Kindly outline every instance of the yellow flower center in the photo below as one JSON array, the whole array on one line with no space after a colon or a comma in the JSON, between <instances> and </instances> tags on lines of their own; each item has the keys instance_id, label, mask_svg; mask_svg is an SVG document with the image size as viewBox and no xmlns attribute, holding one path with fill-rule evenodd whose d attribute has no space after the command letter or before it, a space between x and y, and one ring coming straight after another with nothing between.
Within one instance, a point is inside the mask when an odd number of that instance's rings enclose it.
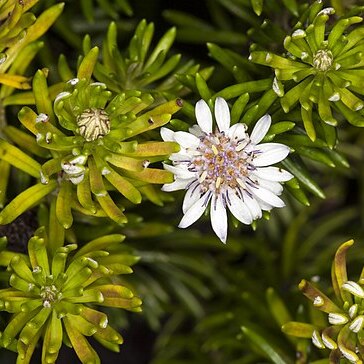
<instances>
[{"instance_id":1,"label":"yellow flower center","mask_svg":"<svg viewBox=\"0 0 364 364\"><path fill-rule=\"evenodd\" d=\"M225 190L229 187L234 189L245 186L243 181L250 173L249 168L251 167L249 163L251 156L244 151L245 144L239 144L231 139L223 133L217 133L205 135L201 140L198 150L200 154L195 156L192 160L189 169L192 171L198 172L201 189L204 192L210 191L219 194L221 190Z\"/></svg>"},{"instance_id":2,"label":"yellow flower center","mask_svg":"<svg viewBox=\"0 0 364 364\"><path fill-rule=\"evenodd\" d=\"M51 284L53 285L47 286L42 286L40 295L43 301L43 306L47 308L51 307L52 303L53 303L58 300L59 296L59 293L55 285Z\"/></svg>"},{"instance_id":3,"label":"yellow flower center","mask_svg":"<svg viewBox=\"0 0 364 364\"><path fill-rule=\"evenodd\" d=\"M101 109L94 108L90 108L85 110L77 119L78 131L80 135L84 137L86 141L93 141L106 135L110 132L110 122L109 117L105 110Z\"/></svg>"},{"instance_id":4,"label":"yellow flower center","mask_svg":"<svg viewBox=\"0 0 364 364\"><path fill-rule=\"evenodd\" d=\"M321 49L314 54L313 59L313 66L318 70L324 72L330 69L332 65L333 61L333 56L331 50Z\"/></svg>"}]
</instances>

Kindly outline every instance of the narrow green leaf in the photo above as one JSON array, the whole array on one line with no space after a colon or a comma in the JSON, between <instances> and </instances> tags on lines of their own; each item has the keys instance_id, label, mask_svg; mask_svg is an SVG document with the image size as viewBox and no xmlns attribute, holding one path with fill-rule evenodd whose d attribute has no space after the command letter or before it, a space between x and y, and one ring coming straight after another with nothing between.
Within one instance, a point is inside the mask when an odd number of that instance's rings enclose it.
<instances>
[{"instance_id":1,"label":"narrow green leaf","mask_svg":"<svg viewBox=\"0 0 364 364\"><path fill-rule=\"evenodd\" d=\"M11 165L7 162L3 160L0 160L0 177L1 175L0 182L0 208L1 210L4 206L6 199L6 194L9 180Z\"/></svg>"},{"instance_id":2,"label":"narrow green leaf","mask_svg":"<svg viewBox=\"0 0 364 364\"><path fill-rule=\"evenodd\" d=\"M323 199L325 198L325 195L321 188L317 185L317 183L313 181L306 170L303 166L302 164L294 163L287 159L283 161L282 162L283 166L287 168L302 184L304 186L311 192L317 196Z\"/></svg>"},{"instance_id":3,"label":"narrow green leaf","mask_svg":"<svg viewBox=\"0 0 364 364\"><path fill-rule=\"evenodd\" d=\"M72 325L72 320L66 316L63 320L64 325L72 346L82 363L90 363L99 364L101 363L100 359L95 351L84 336Z\"/></svg>"},{"instance_id":4,"label":"narrow green leaf","mask_svg":"<svg viewBox=\"0 0 364 364\"><path fill-rule=\"evenodd\" d=\"M56 215L60 223L65 230L71 227L73 222L73 218L71 210L71 201L73 197L72 194L72 183L68 181L63 181L60 186L56 201Z\"/></svg>"},{"instance_id":5,"label":"narrow green leaf","mask_svg":"<svg viewBox=\"0 0 364 364\"><path fill-rule=\"evenodd\" d=\"M214 97L220 96L221 97L228 100L232 98L237 97L245 93L250 93L264 91L270 89L272 84L272 80L270 79L266 79L255 81L251 81L245 82L231 86L225 88L214 95Z\"/></svg>"},{"instance_id":6,"label":"narrow green leaf","mask_svg":"<svg viewBox=\"0 0 364 364\"><path fill-rule=\"evenodd\" d=\"M137 188L125 178L120 175L116 172L110 168L109 167L110 173L106 174L105 177L116 189L118 191L130 201L136 204L137 204L141 203L142 199L142 197L140 193Z\"/></svg>"},{"instance_id":7,"label":"narrow green leaf","mask_svg":"<svg viewBox=\"0 0 364 364\"><path fill-rule=\"evenodd\" d=\"M306 195L300 187L297 188L293 187L289 184L292 180L285 183L285 186L287 189L292 195L295 198L301 203L305 206L310 206L310 203Z\"/></svg>"},{"instance_id":8,"label":"narrow green leaf","mask_svg":"<svg viewBox=\"0 0 364 364\"><path fill-rule=\"evenodd\" d=\"M47 115L52 123L55 123L55 116L53 111L53 107L49 93L46 76L43 70L38 70L34 76L33 81L33 91L38 113L43 113Z\"/></svg>"},{"instance_id":9,"label":"narrow green leaf","mask_svg":"<svg viewBox=\"0 0 364 364\"><path fill-rule=\"evenodd\" d=\"M300 322L295 322L291 321L293 322L288 322L282 326L282 330L285 334L290 335L297 337L303 338L307 338L311 339L314 331L316 329L314 325Z\"/></svg>"},{"instance_id":10,"label":"narrow green leaf","mask_svg":"<svg viewBox=\"0 0 364 364\"><path fill-rule=\"evenodd\" d=\"M128 221L126 217L121 210L114 202L111 198L109 194L107 193L106 195L102 195L96 196L97 200L103 209L109 217L117 223L120 224L124 224Z\"/></svg>"},{"instance_id":11,"label":"narrow green leaf","mask_svg":"<svg viewBox=\"0 0 364 364\"><path fill-rule=\"evenodd\" d=\"M296 151L299 154L312 160L314 160L333 168L335 167L335 164L330 157L326 152L326 151L315 148L303 147L301 148L297 148Z\"/></svg>"},{"instance_id":12,"label":"narrow green leaf","mask_svg":"<svg viewBox=\"0 0 364 364\"><path fill-rule=\"evenodd\" d=\"M249 100L249 94L247 93L245 93L243 94L236 99L238 100L235 101L231 110L231 123L232 125L238 122L240 122L239 121L244 110Z\"/></svg>"},{"instance_id":13,"label":"narrow green leaf","mask_svg":"<svg viewBox=\"0 0 364 364\"><path fill-rule=\"evenodd\" d=\"M53 180L46 185L39 183L34 185L18 195L0 212L0 224L7 224L11 222L23 213L34 205L40 203L41 199L53 191L57 186L57 182Z\"/></svg>"},{"instance_id":14,"label":"narrow green leaf","mask_svg":"<svg viewBox=\"0 0 364 364\"><path fill-rule=\"evenodd\" d=\"M259 16L261 15L263 8L263 0L251 0L251 4L255 13Z\"/></svg>"},{"instance_id":15,"label":"narrow green leaf","mask_svg":"<svg viewBox=\"0 0 364 364\"><path fill-rule=\"evenodd\" d=\"M5 135L9 137L9 139L13 141L18 145L25 151L32 155L33 154L40 157L45 158L49 158L49 151L42 148L37 144L36 139L32 136L15 127L10 125L3 129Z\"/></svg>"},{"instance_id":16,"label":"narrow green leaf","mask_svg":"<svg viewBox=\"0 0 364 364\"><path fill-rule=\"evenodd\" d=\"M84 178L77 186L77 196L78 200L83 207L88 210L92 213L96 213L96 207L94 202L92 198L90 183L89 170L86 169L85 173Z\"/></svg>"},{"instance_id":17,"label":"narrow green leaf","mask_svg":"<svg viewBox=\"0 0 364 364\"><path fill-rule=\"evenodd\" d=\"M90 80L95 66L98 58L99 51L98 47L94 47L86 54L81 63L78 69L77 76L77 78Z\"/></svg>"},{"instance_id":18,"label":"narrow green leaf","mask_svg":"<svg viewBox=\"0 0 364 364\"><path fill-rule=\"evenodd\" d=\"M151 168L147 168L142 171L138 172L126 171L125 174L130 177L135 179L138 180L150 183L159 184L169 183L173 182L173 174L169 171Z\"/></svg>"},{"instance_id":19,"label":"narrow green leaf","mask_svg":"<svg viewBox=\"0 0 364 364\"><path fill-rule=\"evenodd\" d=\"M35 135L38 133L38 132L35 126L37 115L32 109L26 106L19 111L18 116L19 119L23 126L29 130L29 131Z\"/></svg>"},{"instance_id":20,"label":"narrow green leaf","mask_svg":"<svg viewBox=\"0 0 364 364\"><path fill-rule=\"evenodd\" d=\"M329 298L318 289L312 284L306 280L302 280L298 286L302 292L314 305L318 309L324 312L328 313L333 312L342 313L343 311Z\"/></svg>"},{"instance_id":21,"label":"narrow green leaf","mask_svg":"<svg viewBox=\"0 0 364 364\"><path fill-rule=\"evenodd\" d=\"M146 68L153 63L159 54L159 53L163 51L163 52L167 53L174 41L176 34L176 29L177 28L173 27L167 31L161 38L146 62L145 66Z\"/></svg>"},{"instance_id":22,"label":"narrow green leaf","mask_svg":"<svg viewBox=\"0 0 364 364\"><path fill-rule=\"evenodd\" d=\"M196 86L201 97L202 98L205 100L209 100L211 97L211 91L210 91L205 79L198 73L197 72L195 78L196 82Z\"/></svg>"},{"instance_id":23,"label":"narrow green leaf","mask_svg":"<svg viewBox=\"0 0 364 364\"><path fill-rule=\"evenodd\" d=\"M41 168L40 164L28 155L16 147L10 144L4 140L0 140L0 159L5 161L17 168L23 171L36 178L40 178L40 172Z\"/></svg>"},{"instance_id":24,"label":"narrow green leaf","mask_svg":"<svg viewBox=\"0 0 364 364\"><path fill-rule=\"evenodd\" d=\"M59 75L60 75L61 79L65 82L69 80L74 78L74 74L69 65L68 64L67 59L65 55L61 54L59 57L58 62L58 67L57 67Z\"/></svg>"},{"instance_id":25,"label":"narrow green leaf","mask_svg":"<svg viewBox=\"0 0 364 364\"><path fill-rule=\"evenodd\" d=\"M280 326L292 320L291 314L289 312L284 302L281 298L273 288L268 288L266 294L266 296L270 311L272 312L273 316L278 324Z\"/></svg>"},{"instance_id":26,"label":"narrow green leaf","mask_svg":"<svg viewBox=\"0 0 364 364\"><path fill-rule=\"evenodd\" d=\"M125 240L125 236L124 236L120 234L109 234L111 235L106 235L99 238L97 238L89 242L80 248L74 256L73 259L75 259L88 254L89 252L100 250L107 249L120 243Z\"/></svg>"},{"instance_id":27,"label":"narrow green leaf","mask_svg":"<svg viewBox=\"0 0 364 364\"><path fill-rule=\"evenodd\" d=\"M246 326L242 326L241 329L248 339L262 351L268 359L269 358L274 364L293 364L293 361L287 358L276 348L272 344L270 340L265 338L260 334L255 331L251 328Z\"/></svg>"},{"instance_id":28,"label":"narrow green leaf","mask_svg":"<svg viewBox=\"0 0 364 364\"><path fill-rule=\"evenodd\" d=\"M332 266L332 281L335 292L338 298L341 297L343 302L352 302L352 297L350 293L342 289L341 290L342 285L348 281L347 272L346 261L346 257L348 249L354 244L354 240L348 240L348 241L340 245L336 253Z\"/></svg>"}]
</instances>

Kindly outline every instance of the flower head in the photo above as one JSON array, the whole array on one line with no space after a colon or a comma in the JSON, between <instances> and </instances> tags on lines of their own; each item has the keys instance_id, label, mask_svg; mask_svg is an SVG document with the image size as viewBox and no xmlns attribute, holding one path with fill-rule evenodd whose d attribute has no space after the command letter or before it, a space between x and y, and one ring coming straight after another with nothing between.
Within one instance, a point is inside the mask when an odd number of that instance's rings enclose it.
<instances>
[{"instance_id":1,"label":"flower head","mask_svg":"<svg viewBox=\"0 0 364 364\"><path fill-rule=\"evenodd\" d=\"M364 105L361 75L363 71L364 62L362 56L364 48L363 36L364 27L358 27L351 31L347 30L350 26L362 22L363 18L358 16L343 18L335 22L333 26L326 25L330 18L335 12L334 8L325 8L321 10L322 6L317 1L313 6L316 10L308 20L308 25L304 28L300 22L293 32L284 39L284 46L287 52L283 57L270 52L260 51L252 52L250 58L253 62L274 68L276 78L273 84L273 88L281 98L281 105L286 113L298 102L301 104L301 113L303 122L308 135L314 141L316 137L316 129L313 123L312 112L315 106L322 121L329 125L336 126L337 121L332 112L333 108L341 113L352 124L358 126L364 126L362 110ZM291 88L284 94L282 82Z\"/></svg>"},{"instance_id":2,"label":"flower head","mask_svg":"<svg viewBox=\"0 0 364 364\"><path fill-rule=\"evenodd\" d=\"M289 147L276 143L269 143L259 144L268 131L271 124L271 117L267 114L258 121L250 136L246 133L247 125L240 123L230 126L230 113L228 105L223 98L217 97L215 104L215 116L217 128L213 131L213 120L211 112L206 102L202 100L196 103L195 112L198 125L191 127L189 133L181 131L174 132L163 127L161 131L162 138L166 141L176 141L182 149L169 157L173 164L164 166L176 176L174 182L163 186L163 191L171 191L183 189L187 190L183 203L183 209L184 215L178 227L185 228L197 221L210 203L210 212L212 228L223 243L227 240L227 220L226 207L240 221L245 224L250 224L256 219L262 217L262 210L268 211L275 207L283 207L284 203L277 195L281 194L283 189L280 182L293 178L291 174L277 167L267 167L282 160L289 154Z\"/></svg>"}]
</instances>

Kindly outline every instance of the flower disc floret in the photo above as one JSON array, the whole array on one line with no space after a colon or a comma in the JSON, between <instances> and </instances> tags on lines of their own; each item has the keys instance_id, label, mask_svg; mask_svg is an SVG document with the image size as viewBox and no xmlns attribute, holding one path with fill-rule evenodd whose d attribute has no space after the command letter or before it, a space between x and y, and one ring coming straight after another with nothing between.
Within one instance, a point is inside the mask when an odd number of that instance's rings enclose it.
<instances>
[{"instance_id":1,"label":"flower disc floret","mask_svg":"<svg viewBox=\"0 0 364 364\"><path fill-rule=\"evenodd\" d=\"M225 133L215 132L217 133L202 136L200 144L197 150L201 153L192 158L190 163L189 170L198 173L201 191L202 193L209 191L218 194L229 188L236 188L243 183L243 178L248 175L248 154L245 159L239 150L241 147L235 140L231 140Z\"/></svg>"},{"instance_id":2,"label":"flower disc floret","mask_svg":"<svg viewBox=\"0 0 364 364\"><path fill-rule=\"evenodd\" d=\"M92 107L83 111L81 115L79 115L77 119L78 131L80 135L84 137L86 141L93 141L106 135L110 132L110 122L108 114L105 110Z\"/></svg>"},{"instance_id":3,"label":"flower disc floret","mask_svg":"<svg viewBox=\"0 0 364 364\"><path fill-rule=\"evenodd\" d=\"M326 49L319 49L313 56L313 66L319 71L325 72L329 70L331 67L333 63L333 56L331 51Z\"/></svg>"},{"instance_id":4,"label":"flower disc floret","mask_svg":"<svg viewBox=\"0 0 364 364\"><path fill-rule=\"evenodd\" d=\"M210 215L213 229L222 242L226 242L227 234L227 222L226 207L230 210L235 217L244 224L250 224L256 219L262 217L262 210L268 211L275 207L283 207L285 203L278 197L283 189L280 182L286 181L292 178L291 174L279 168L267 166L281 161L289 154L288 146L276 143L259 144L268 131L271 124L271 117L267 114L259 120L250 136L246 133L247 127L240 123L230 126L230 113L228 105L224 99L217 97L215 104L215 117L218 127L213 131L211 110L204 100L200 100L196 105L195 111L198 124L190 128L190 133L184 132L175 132L162 127L161 134L164 141L176 141L181 147L180 152L172 154L170 159L174 165L165 164L165 168L173 173L175 177L174 182L163 186L163 191L172 191L182 189L187 190L183 203L184 216L178 226L184 228L194 223L200 217L211 201Z\"/></svg>"},{"instance_id":5,"label":"flower disc floret","mask_svg":"<svg viewBox=\"0 0 364 364\"><path fill-rule=\"evenodd\" d=\"M57 288L53 283L52 285L50 285L42 286L40 292L40 297L42 298L43 302L43 306L48 308L52 306L53 303L57 302L57 301L60 297L60 293Z\"/></svg>"}]
</instances>

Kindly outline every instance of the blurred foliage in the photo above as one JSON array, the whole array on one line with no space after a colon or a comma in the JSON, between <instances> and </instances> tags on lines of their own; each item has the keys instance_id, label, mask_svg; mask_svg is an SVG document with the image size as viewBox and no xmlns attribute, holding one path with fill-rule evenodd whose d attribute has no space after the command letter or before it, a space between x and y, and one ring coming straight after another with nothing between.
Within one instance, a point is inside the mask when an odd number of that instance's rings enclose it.
<instances>
[{"instance_id":1,"label":"blurred foliage","mask_svg":"<svg viewBox=\"0 0 364 364\"><path fill-rule=\"evenodd\" d=\"M303 208L293 204L284 211L274 211L269 222L260 222L255 238L251 234L237 235L237 241L233 230L230 242L240 244L244 243L244 250L240 252L232 251L229 259L225 261L229 252L225 252L224 257L214 257L218 262L219 276L227 278L227 286L216 291L211 300L214 304L205 307L206 315L193 324L188 316L182 311L176 311L169 320L157 341L155 363L181 363L185 360L192 363L254 363L258 362L301 363L311 363L324 357L325 353L310 349L310 342L305 339L295 340L280 333L281 326L290 321L303 319L310 316L310 307L304 306L298 295L297 285L302 275L327 286L331 268L327 265L327 257L332 257L339 243L356 233L360 225L359 206L349 206L341 209L340 214L327 211L319 217L317 212L325 210L325 203L317 201L308 208ZM328 198L345 192L334 188ZM361 246L356 252L356 257L360 256L364 250ZM309 222L311 229L306 229ZM355 263L360 263L359 257ZM351 260L352 265L356 264Z\"/></svg>"}]
</instances>

